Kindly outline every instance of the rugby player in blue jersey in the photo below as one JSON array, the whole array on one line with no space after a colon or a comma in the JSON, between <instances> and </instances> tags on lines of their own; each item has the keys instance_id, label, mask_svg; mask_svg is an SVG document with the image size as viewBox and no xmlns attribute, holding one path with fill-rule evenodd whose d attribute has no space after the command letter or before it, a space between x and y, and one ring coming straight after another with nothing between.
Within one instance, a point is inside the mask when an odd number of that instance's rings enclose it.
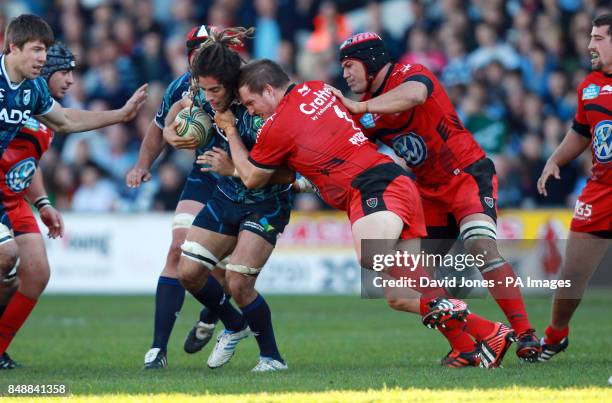
<instances>
[{"instance_id":1,"label":"rugby player in blue jersey","mask_svg":"<svg viewBox=\"0 0 612 403\"><path fill-rule=\"evenodd\" d=\"M187 178L177 205L172 225L172 241L166 259L165 265L160 275L156 290L153 341L151 347L145 355L144 369L155 369L167 367L167 345L178 314L184 302L185 291L177 279L177 267L181 252L180 248L195 217L213 194L219 175L213 172L202 172L195 162ZM203 91L191 94L191 73L187 72L168 84L161 104L156 115L150 124L141 146L137 163L126 176L127 186L134 188L151 179L150 169L154 161L158 158L166 144L162 134L170 107L178 101L194 94L197 104L204 104ZM202 349L213 335L218 316L206 308L202 308L199 319L189 333L184 344L184 350L188 353L194 353ZM187 35L186 44L188 60L191 61L196 49L209 38L209 33L214 27L201 25L193 27ZM197 142L193 137L169 137L170 144L177 148L197 148ZM196 155L200 155L205 151L211 149L216 143L216 136L211 142L196 150ZM217 268L212 274L223 284L223 271Z\"/></svg>"},{"instance_id":2,"label":"rugby player in blue jersey","mask_svg":"<svg viewBox=\"0 0 612 403\"><path fill-rule=\"evenodd\" d=\"M259 372L288 369L276 345L269 307L263 297L254 288L257 276L273 251L277 237L281 234L289 220L291 204L291 183L295 176L287 170L279 173L274 184L255 190L248 190L237 176L229 154L229 146L223 133L218 131L217 135L225 141L198 158L199 162L211 166L204 171L214 170L222 175L211 198L197 216L188 232L178 267L178 276L181 283L197 300L218 314L226 329L220 334L215 347L208 360L208 367L215 368L224 365L232 356L238 342L249 334L249 329L254 333L260 350L260 360L253 370ZM257 133L263 122L260 118L250 116L246 108L234 101L234 97L242 58L230 47L248 35L251 31L237 28L212 33L210 38L195 54L191 67L198 86L205 91L206 103L216 111L230 110L236 118L237 129L246 146L251 148L255 143ZM209 272L217 263L231 253L231 257L226 267L226 280L231 293L242 312L238 312L226 298L222 286ZM168 118L163 137L176 136L175 125L168 125Z\"/></svg>"},{"instance_id":3,"label":"rugby player in blue jersey","mask_svg":"<svg viewBox=\"0 0 612 403\"><path fill-rule=\"evenodd\" d=\"M20 251L19 269L14 277L6 279L0 283L0 370L20 367L8 354L7 349L35 307L50 278L50 269L43 238L36 219L28 202L38 210L40 219L49 230L48 234L50 238L62 237L64 230L63 220L60 213L53 207L47 196L39 161L51 144L54 132L31 117L15 137L0 159L0 192L5 209L13 228L14 239ZM63 99L67 91L74 82L72 72L76 65L74 55L64 44L56 42L48 49L46 63L40 75L47 81L50 93L57 101Z\"/></svg>"},{"instance_id":4,"label":"rugby player in blue jersey","mask_svg":"<svg viewBox=\"0 0 612 403\"><path fill-rule=\"evenodd\" d=\"M81 132L132 120L146 99L146 83L137 90L121 109L109 111L95 112L66 108L54 101L49 92L47 82L40 76L46 61L47 49L54 41L54 35L48 24L38 16L25 14L12 20L7 26L4 37L4 46L0 60L0 155L2 155L18 132L32 116L57 133ZM0 283L16 274L18 263L18 248L13 238L10 220L7 215L0 194Z\"/></svg>"}]
</instances>

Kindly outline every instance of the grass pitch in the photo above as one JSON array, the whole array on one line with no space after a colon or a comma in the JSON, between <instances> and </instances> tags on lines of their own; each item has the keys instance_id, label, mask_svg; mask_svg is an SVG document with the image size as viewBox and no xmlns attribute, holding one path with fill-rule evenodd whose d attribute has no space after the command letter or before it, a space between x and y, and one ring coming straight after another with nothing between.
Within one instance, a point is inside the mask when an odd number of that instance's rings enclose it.
<instances>
[{"instance_id":1,"label":"grass pitch","mask_svg":"<svg viewBox=\"0 0 612 403\"><path fill-rule=\"evenodd\" d=\"M197 318L198 306L188 297L169 344L169 368L156 371L142 371L143 357L152 340L153 296L44 296L31 317L9 349L10 355L24 366L20 369L0 372L0 395L6 395L8 384L67 383L73 399L102 402L134 400L180 401L207 398L216 401L322 401L481 400L486 401L525 400L612 401L612 388L607 379L612 375L612 324L610 313L612 293L608 290L588 293L573 320L568 351L545 364L526 365L519 362L512 347L504 361L504 368L493 370L474 368L456 370L439 367L438 361L448 350L446 343L438 332L424 328L416 316L392 311L380 300L363 300L356 296L269 296L267 300L272 310L277 342L291 370L283 373L253 374L248 371L256 364L258 354L254 337L241 342L232 361L221 369L209 370L205 363L213 343L199 353L190 356L182 351L183 339ZM548 298L527 299L527 309L540 335L548 321L550 302ZM472 310L494 320L503 320L503 315L491 298L484 300L469 300Z\"/></svg>"}]
</instances>

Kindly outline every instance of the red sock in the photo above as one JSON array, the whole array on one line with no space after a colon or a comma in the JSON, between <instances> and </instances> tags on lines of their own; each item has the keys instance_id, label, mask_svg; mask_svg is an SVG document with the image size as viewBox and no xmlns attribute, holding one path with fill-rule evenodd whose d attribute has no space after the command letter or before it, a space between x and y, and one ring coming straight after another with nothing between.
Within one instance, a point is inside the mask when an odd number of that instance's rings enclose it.
<instances>
[{"instance_id":1,"label":"red sock","mask_svg":"<svg viewBox=\"0 0 612 403\"><path fill-rule=\"evenodd\" d=\"M419 306L420 312L420 316L424 316L429 310L430 308L428 304L429 301L431 301L431 299L421 296L419 300L420 305Z\"/></svg>"},{"instance_id":2,"label":"red sock","mask_svg":"<svg viewBox=\"0 0 612 403\"><path fill-rule=\"evenodd\" d=\"M452 349L456 351L463 352L471 352L475 350L474 340L459 326L455 327L450 327L444 328L438 327L438 329L442 334L448 341Z\"/></svg>"},{"instance_id":3,"label":"red sock","mask_svg":"<svg viewBox=\"0 0 612 403\"><path fill-rule=\"evenodd\" d=\"M462 329L473 337L478 341L488 337L495 331L495 323L488 320L473 313L470 313L467 318L467 322L462 322L455 320L453 320L446 322L447 328L450 325L451 328L458 327Z\"/></svg>"},{"instance_id":4,"label":"red sock","mask_svg":"<svg viewBox=\"0 0 612 403\"><path fill-rule=\"evenodd\" d=\"M416 285L413 289L421 294L419 307L421 316L425 315L430 309L428 302L439 297L447 296L446 292L443 288L437 287L422 287L420 284L420 277L431 279L428 273L422 266L418 266L413 270L408 270L405 268L393 268L388 271L389 275L395 278L399 278L403 277L413 279ZM439 328L438 329L448 341L452 349L461 352L470 352L474 350L474 341L460 326L455 327Z\"/></svg>"},{"instance_id":5,"label":"red sock","mask_svg":"<svg viewBox=\"0 0 612 403\"><path fill-rule=\"evenodd\" d=\"M482 273L484 279L493 281L495 285L489 288L489 291L506 316L518 336L528 330L533 328L529 320L521 293L519 287L510 286L506 286L506 278L517 278L510 264L506 262L503 265L490 271Z\"/></svg>"},{"instance_id":6,"label":"red sock","mask_svg":"<svg viewBox=\"0 0 612 403\"><path fill-rule=\"evenodd\" d=\"M560 329L556 329L549 325L545 331L545 344L559 344L563 338L567 337L569 333L569 326Z\"/></svg>"},{"instance_id":7,"label":"red sock","mask_svg":"<svg viewBox=\"0 0 612 403\"><path fill-rule=\"evenodd\" d=\"M5 352L15 335L24 323L36 304L38 300L30 299L17 291L10 300L0 320L0 355L5 353Z\"/></svg>"}]
</instances>

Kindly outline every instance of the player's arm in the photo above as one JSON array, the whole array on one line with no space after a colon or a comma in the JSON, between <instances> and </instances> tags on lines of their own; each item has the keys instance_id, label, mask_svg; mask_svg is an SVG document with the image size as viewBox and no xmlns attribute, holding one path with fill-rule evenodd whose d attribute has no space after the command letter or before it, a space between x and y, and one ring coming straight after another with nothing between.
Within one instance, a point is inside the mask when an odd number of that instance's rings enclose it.
<instances>
[{"instance_id":1,"label":"player's arm","mask_svg":"<svg viewBox=\"0 0 612 403\"><path fill-rule=\"evenodd\" d=\"M228 110L222 113L218 112L215 115L215 122L219 128L224 131L228 140L233 161L235 168L234 176L240 177L245 186L250 189L258 188L270 183L279 183L288 184L293 182L295 178L295 173L281 162L274 166L267 167L254 164L250 158L250 154L243 142L235 125L235 118L231 111ZM265 130L265 124L258 134L259 138L253 150L262 145L262 137L268 137L262 134ZM281 150L284 147L280 146Z\"/></svg>"},{"instance_id":2,"label":"player's arm","mask_svg":"<svg viewBox=\"0 0 612 403\"><path fill-rule=\"evenodd\" d=\"M198 141L196 138L188 136L179 136L176 131L178 124L175 120L178 113L185 108L191 106L191 100L188 98L182 98L173 104L169 110L165 120L164 128L162 132L163 138L165 141L173 147L179 149L197 149Z\"/></svg>"},{"instance_id":3,"label":"player's arm","mask_svg":"<svg viewBox=\"0 0 612 403\"><path fill-rule=\"evenodd\" d=\"M358 102L345 97L339 90L332 88L332 92L345 106L352 114L375 113L385 114L402 112L424 103L432 90L427 86L432 83L425 81L428 85L420 81L411 80L407 81L387 92L366 101Z\"/></svg>"},{"instance_id":4,"label":"player's arm","mask_svg":"<svg viewBox=\"0 0 612 403\"><path fill-rule=\"evenodd\" d=\"M136 165L130 170L126 176L126 183L128 187L138 187L143 182L149 181L151 178L150 168L155 160L161 153L165 145L165 142L162 135L162 130L156 125L155 121L151 121L148 127L144 138L140 147L138 159Z\"/></svg>"},{"instance_id":5,"label":"player's arm","mask_svg":"<svg viewBox=\"0 0 612 403\"><path fill-rule=\"evenodd\" d=\"M275 172L275 169L265 169L257 167L248 160L249 152L245 146L235 126L231 126L224 130L228 139L233 160L237 173L247 189L254 189L264 186L270 182Z\"/></svg>"},{"instance_id":6,"label":"player's arm","mask_svg":"<svg viewBox=\"0 0 612 403\"><path fill-rule=\"evenodd\" d=\"M240 177L233 161L225 150L218 147L213 147L213 149L208 150L201 155L197 157L197 163L203 165L200 171L209 172L213 171L223 176L229 176ZM294 182L296 173L284 165L275 170L269 181L270 184L289 184Z\"/></svg>"},{"instance_id":7,"label":"player's arm","mask_svg":"<svg viewBox=\"0 0 612 403\"><path fill-rule=\"evenodd\" d=\"M217 112L215 115L215 122L219 128L223 130L228 140L230 146L230 150L235 168L234 176L239 177L247 189L253 189L261 187L269 183L276 169L265 169L257 167L249 161L249 152L243 142L235 125L235 118L232 111L228 110L224 112Z\"/></svg>"},{"instance_id":8,"label":"player's arm","mask_svg":"<svg viewBox=\"0 0 612 403\"><path fill-rule=\"evenodd\" d=\"M49 230L48 235L51 238L62 237L64 233L64 226L63 219L60 213L54 208L49 200L44 184L41 170L37 169L34 175L31 183L25 193L25 197L39 212L40 218Z\"/></svg>"},{"instance_id":9,"label":"player's arm","mask_svg":"<svg viewBox=\"0 0 612 403\"><path fill-rule=\"evenodd\" d=\"M548 179L552 176L557 179L560 179L560 168L576 158L590 145L591 139L584 134L588 133L588 128L585 133L580 133L573 128L570 128L562 142L556 149L547 161L540 177L537 183L537 187L540 194L547 196L546 185Z\"/></svg>"},{"instance_id":10,"label":"player's arm","mask_svg":"<svg viewBox=\"0 0 612 403\"><path fill-rule=\"evenodd\" d=\"M60 133L70 133L87 131L123 122L127 122L133 119L144 103L147 95L146 91L148 84L139 87L121 109L98 112L68 108L63 108L59 103L54 102L51 110L43 115L38 115L37 118L53 130Z\"/></svg>"},{"instance_id":11,"label":"player's arm","mask_svg":"<svg viewBox=\"0 0 612 403\"><path fill-rule=\"evenodd\" d=\"M47 198L47 193L44 187L44 184L42 176L42 172L39 167L35 172L31 182L29 186L26 190L25 195L26 200L32 204L34 204L36 200L42 197Z\"/></svg>"}]
</instances>

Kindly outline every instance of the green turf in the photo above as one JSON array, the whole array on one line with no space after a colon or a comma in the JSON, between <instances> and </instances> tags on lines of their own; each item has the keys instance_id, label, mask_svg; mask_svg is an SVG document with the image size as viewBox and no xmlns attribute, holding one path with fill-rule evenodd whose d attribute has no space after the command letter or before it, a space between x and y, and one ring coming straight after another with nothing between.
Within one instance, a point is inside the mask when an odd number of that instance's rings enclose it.
<instances>
[{"instance_id":1,"label":"green turf","mask_svg":"<svg viewBox=\"0 0 612 403\"><path fill-rule=\"evenodd\" d=\"M279 346L290 367L286 373L252 374L248 371L257 363L256 341L251 337L240 344L236 355L227 366L216 370L206 369L205 362L211 346L196 355L187 355L182 350L183 338L196 318L197 306L189 297L171 339L169 349L169 367L160 371L142 371L142 359L151 342L153 303L153 296L45 296L10 348L11 356L23 364L21 369L0 372L0 384L19 383L66 382L74 395L96 395L110 393L200 393L309 392L332 390L361 390L389 388L480 389L533 386L546 388L605 387L612 372L612 324L610 312L612 292L589 293L572 322L571 344L568 351L545 364L532 365L520 364L511 348L504 362L504 368L495 370L473 368L458 370L441 368L437 361L449 350L438 332L424 328L415 316L392 311L380 300L363 300L355 296L271 296L267 298L272 310ZM528 299L527 305L533 321L541 333L547 322L550 306L549 299ZM494 319L502 319L502 314L491 299L470 301L472 310Z\"/></svg>"}]
</instances>

